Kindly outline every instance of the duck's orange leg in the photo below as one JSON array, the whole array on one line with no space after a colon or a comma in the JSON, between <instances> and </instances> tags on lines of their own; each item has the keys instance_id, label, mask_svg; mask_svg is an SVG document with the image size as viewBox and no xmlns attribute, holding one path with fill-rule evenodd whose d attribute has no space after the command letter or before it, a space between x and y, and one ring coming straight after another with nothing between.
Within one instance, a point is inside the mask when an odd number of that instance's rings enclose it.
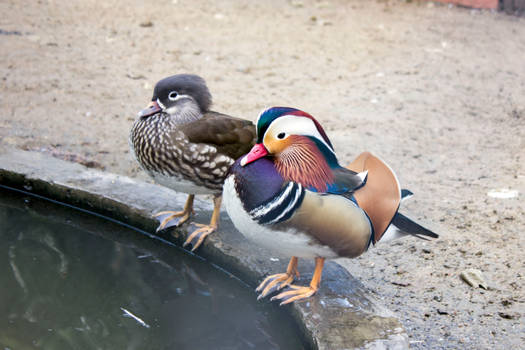
<instances>
[{"instance_id":1,"label":"duck's orange leg","mask_svg":"<svg viewBox=\"0 0 525 350\"><path fill-rule=\"evenodd\" d=\"M153 215L160 223L156 231L158 232L166 228L173 226L179 226L188 220L193 213L193 209L194 195L190 194L188 197L183 210L178 212L174 211L165 211L159 212ZM181 218L177 220L173 220L176 218Z\"/></svg>"},{"instance_id":2,"label":"duck's orange leg","mask_svg":"<svg viewBox=\"0 0 525 350\"><path fill-rule=\"evenodd\" d=\"M297 269L298 261L298 257L292 257L288 265L287 270L285 273L276 274L268 276L259 285L256 289L256 292L262 291L258 297L258 300L266 296L271 293L279 290L292 283L295 276L299 277L299 273Z\"/></svg>"},{"instance_id":3,"label":"duck's orange leg","mask_svg":"<svg viewBox=\"0 0 525 350\"><path fill-rule=\"evenodd\" d=\"M291 303L295 301L305 299L311 296L316 293L319 288L320 283L324 264L324 258L315 258L316 263L313 277L308 287L301 286L289 285L289 289L271 298L271 300L281 300L280 305Z\"/></svg>"},{"instance_id":4,"label":"duck's orange leg","mask_svg":"<svg viewBox=\"0 0 525 350\"><path fill-rule=\"evenodd\" d=\"M183 245L185 248L188 244L192 244L191 252L197 249L208 235L217 230L219 222L220 214L220 209L222 200L222 196L218 195L220 196L215 196L213 200L214 204L214 208L211 219L210 224L208 225L194 223L195 226L200 227L191 233L187 238Z\"/></svg>"}]
</instances>

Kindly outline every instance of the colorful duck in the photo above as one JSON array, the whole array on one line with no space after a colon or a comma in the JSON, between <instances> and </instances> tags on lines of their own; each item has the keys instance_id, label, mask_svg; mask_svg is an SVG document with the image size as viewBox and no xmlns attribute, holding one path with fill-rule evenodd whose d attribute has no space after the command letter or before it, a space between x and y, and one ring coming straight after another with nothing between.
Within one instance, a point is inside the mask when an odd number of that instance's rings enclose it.
<instances>
[{"instance_id":1,"label":"colorful duck","mask_svg":"<svg viewBox=\"0 0 525 350\"><path fill-rule=\"evenodd\" d=\"M409 191L401 189L396 176L389 166L370 152L363 152L346 168L339 165L334 149L321 125L309 114L293 108L283 107L273 107L262 112L256 122L257 140L251 151L234 163L225 182L223 193L225 207L236 228L249 239L265 247L291 258L286 272L269 276L257 287L260 299L287 286L286 290L271 298L285 304L310 297L318 290L325 259L344 257L357 257L381 239L387 240L410 234L421 238L426 236L435 238L439 236L398 212L399 206L403 196L412 195ZM297 268L298 258L315 258L315 270L309 286L297 286L292 283L298 272Z\"/></svg>"}]
</instances>

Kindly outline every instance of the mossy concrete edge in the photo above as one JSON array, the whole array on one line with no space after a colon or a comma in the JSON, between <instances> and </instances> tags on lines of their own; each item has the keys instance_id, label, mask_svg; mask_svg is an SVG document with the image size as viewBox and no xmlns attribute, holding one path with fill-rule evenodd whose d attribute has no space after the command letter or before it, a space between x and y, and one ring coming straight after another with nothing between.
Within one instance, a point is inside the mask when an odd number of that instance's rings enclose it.
<instances>
[{"instance_id":1,"label":"mossy concrete edge","mask_svg":"<svg viewBox=\"0 0 525 350\"><path fill-rule=\"evenodd\" d=\"M66 162L43 154L0 146L0 183L85 209L119 220L154 234L157 223L151 215L157 211L182 208L187 195L174 192L164 187L134 180L124 176L88 169L78 164ZM296 321L310 346L315 349L408 349L408 338L399 320L388 310L379 304L361 283L335 262L328 262L323 272L322 287L317 295L306 302L286 306ZM287 259L250 244L233 226L226 213L222 213L219 232L212 234L198 250L197 254L223 268L254 287L265 275L282 271L286 268ZM197 198L194 206L198 214L195 221L206 222L211 214L211 201ZM180 246L189 232L189 225L161 234L162 237ZM313 264L309 261L300 261L301 283L307 284L313 270Z\"/></svg>"}]
</instances>

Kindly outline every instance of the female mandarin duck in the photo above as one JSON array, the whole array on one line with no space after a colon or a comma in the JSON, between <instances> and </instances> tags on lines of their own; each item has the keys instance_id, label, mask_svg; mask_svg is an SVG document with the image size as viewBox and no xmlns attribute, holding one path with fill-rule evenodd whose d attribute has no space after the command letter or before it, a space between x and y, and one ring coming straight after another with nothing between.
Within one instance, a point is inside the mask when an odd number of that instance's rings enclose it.
<instances>
[{"instance_id":1,"label":"female mandarin duck","mask_svg":"<svg viewBox=\"0 0 525 350\"><path fill-rule=\"evenodd\" d=\"M214 208L211 220L209 225L196 224L199 228L190 234L184 244L185 246L191 243L193 251L202 243L205 237L218 228L222 186L229 168L237 158L249 151L254 144L255 134L255 126L249 121L210 111L211 95L204 80L197 75L179 74L161 80L156 84L151 102L148 107L140 111L130 133L130 145L137 160L143 169L157 182L172 189L190 194L182 211L163 211L154 215L161 221L157 231L176 225L180 225L188 220L193 212L194 194L214 194Z\"/></svg>"},{"instance_id":2,"label":"female mandarin duck","mask_svg":"<svg viewBox=\"0 0 525 350\"><path fill-rule=\"evenodd\" d=\"M362 153L346 168L339 165L332 145L322 127L311 115L293 108L275 107L262 112L257 121L257 142L249 153L235 162L225 182L223 192L225 207L236 228L248 238L261 245L292 257L285 273L268 276L256 289L261 292L260 298L288 286L288 289L273 297L285 304L309 297L318 290L325 258L357 257L382 238L386 240L408 234L438 238L436 234L420 226L398 212L402 194L412 194L406 190L401 191L397 178L389 166L369 152ZM297 267L299 258L315 258L316 266L310 285L303 287L291 284L298 274Z\"/></svg>"}]
</instances>

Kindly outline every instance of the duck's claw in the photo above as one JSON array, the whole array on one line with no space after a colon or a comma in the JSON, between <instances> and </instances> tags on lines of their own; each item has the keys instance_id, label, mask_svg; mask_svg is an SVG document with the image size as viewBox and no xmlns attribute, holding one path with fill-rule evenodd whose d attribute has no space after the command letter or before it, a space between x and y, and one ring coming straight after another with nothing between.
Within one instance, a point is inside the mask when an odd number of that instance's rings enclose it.
<instances>
[{"instance_id":1,"label":"duck's claw","mask_svg":"<svg viewBox=\"0 0 525 350\"><path fill-rule=\"evenodd\" d=\"M193 231L187 238L183 245L185 247L190 244L192 245L192 252L196 250L202 243L207 236L217 230L219 222L220 209L222 197L219 195L214 197L214 208L211 220L209 225L199 224L196 223L192 224L200 228Z\"/></svg>"},{"instance_id":2,"label":"duck's claw","mask_svg":"<svg viewBox=\"0 0 525 350\"><path fill-rule=\"evenodd\" d=\"M292 257L288 265L287 270L285 273L271 275L265 278L259 285L256 289L256 292L262 291L258 297L258 300L289 285L293 282L295 276L299 277L299 273L297 269L298 261L298 257Z\"/></svg>"},{"instance_id":3,"label":"duck's claw","mask_svg":"<svg viewBox=\"0 0 525 350\"><path fill-rule=\"evenodd\" d=\"M187 221L190 217L193 211L163 211L153 215L160 223L155 232L161 231L170 227L176 226L177 227L181 225Z\"/></svg>"},{"instance_id":4,"label":"duck's claw","mask_svg":"<svg viewBox=\"0 0 525 350\"><path fill-rule=\"evenodd\" d=\"M200 227L192 232L187 238L183 245L185 247L190 244L192 245L192 252L196 250L202 243L207 236L217 230L217 225L207 225L194 223L193 225Z\"/></svg>"},{"instance_id":5,"label":"duck's claw","mask_svg":"<svg viewBox=\"0 0 525 350\"><path fill-rule=\"evenodd\" d=\"M308 298L316 293L319 288L323 268L324 264L324 258L317 257L315 260L316 262L314 273L311 281L309 286L307 287L290 284L286 290L271 298L271 300L279 300L281 301L280 305L283 305ZM291 260L289 266L293 265L293 260Z\"/></svg>"},{"instance_id":6,"label":"duck's claw","mask_svg":"<svg viewBox=\"0 0 525 350\"><path fill-rule=\"evenodd\" d=\"M153 215L160 223L156 231L157 232L173 226L179 226L186 222L194 212L193 207L194 195L190 194L187 199L183 211L165 211L159 212Z\"/></svg>"},{"instance_id":7,"label":"duck's claw","mask_svg":"<svg viewBox=\"0 0 525 350\"><path fill-rule=\"evenodd\" d=\"M306 287L302 286L290 285L286 290L275 296L270 299L271 301L275 300L279 300L281 301L280 305L284 305L300 300L305 299L310 297L316 293L318 289L311 286Z\"/></svg>"},{"instance_id":8,"label":"duck's claw","mask_svg":"<svg viewBox=\"0 0 525 350\"><path fill-rule=\"evenodd\" d=\"M289 285L293 282L294 278L293 274L283 273L279 273L281 274L276 274L268 276L263 280L255 290L257 292L261 292L257 298L258 300Z\"/></svg>"}]
</instances>

